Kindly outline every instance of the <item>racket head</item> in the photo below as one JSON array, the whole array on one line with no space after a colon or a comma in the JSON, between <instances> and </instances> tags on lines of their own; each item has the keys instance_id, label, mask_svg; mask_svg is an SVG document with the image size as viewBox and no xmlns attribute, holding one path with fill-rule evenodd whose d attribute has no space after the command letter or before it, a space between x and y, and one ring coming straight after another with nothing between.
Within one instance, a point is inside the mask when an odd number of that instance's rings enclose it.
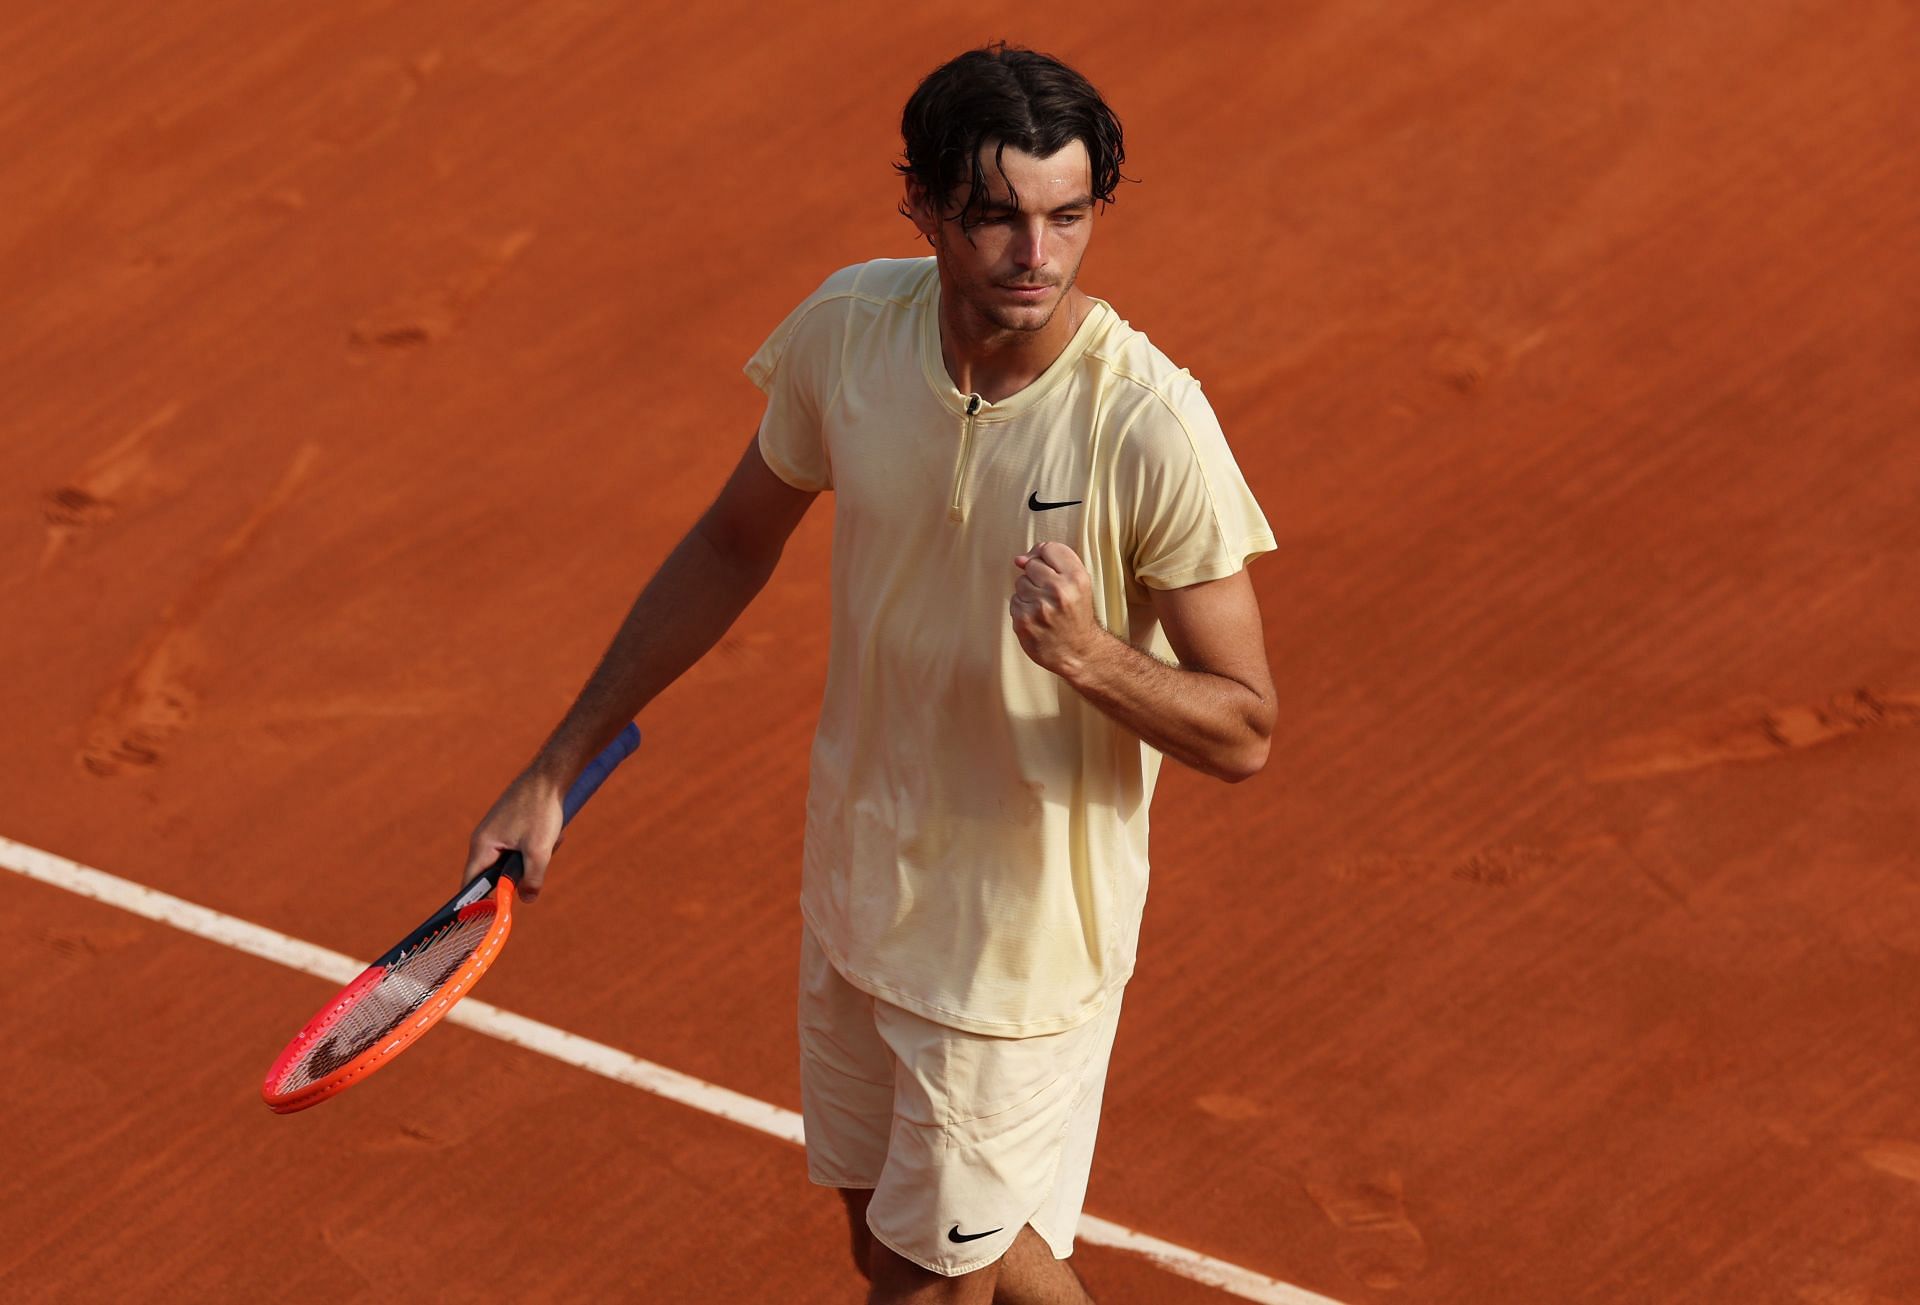
<instances>
[{"instance_id":1,"label":"racket head","mask_svg":"<svg viewBox=\"0 0 1920 1305\"><path fill-rule=\"evenodd\" d=\"M277 1114L295 1113L335 1095L378 1070L434 1026L490 967L510 934L519 855L511 852L470 883L326 1003L275 1059L262 1085L263 1100Z\"/></svg>"},{"instance_id":2,"label":"racket head","mask_svg":"<svg viewBox=\"0 0 1920 1305\"><path fill-rule=\"evenodd\" d=\"M274 1061L261 1088L264 1102L282 1115L303 1110L344 1090L383 1066L434 1026L492 965L511 930L513 904L524 864L520 851L509 850L323 1006ZM577 777L562 800L563 827L636 749L642 737L636 723L628 723Z\"/></svg>"}]
</instances>

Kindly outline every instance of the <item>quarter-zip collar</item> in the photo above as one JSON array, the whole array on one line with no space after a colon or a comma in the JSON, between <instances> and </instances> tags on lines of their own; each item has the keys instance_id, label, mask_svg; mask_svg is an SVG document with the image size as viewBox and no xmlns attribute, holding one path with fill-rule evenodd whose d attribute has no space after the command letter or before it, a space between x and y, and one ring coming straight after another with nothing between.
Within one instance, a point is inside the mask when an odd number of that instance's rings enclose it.
<instances>
[{"instance_id":1,"label":"quarter-zip collar","mask_svg":"<svg viewBox=\"0 0 1920 1305\"><path fill-rule=\"evenodd\" d=\"M965 491L976 438L975 426L984 403L979 394L966 395L960 444L957 457L948 511L948 520L958 523L965 519Z\"/></svg>"}]
</instances>

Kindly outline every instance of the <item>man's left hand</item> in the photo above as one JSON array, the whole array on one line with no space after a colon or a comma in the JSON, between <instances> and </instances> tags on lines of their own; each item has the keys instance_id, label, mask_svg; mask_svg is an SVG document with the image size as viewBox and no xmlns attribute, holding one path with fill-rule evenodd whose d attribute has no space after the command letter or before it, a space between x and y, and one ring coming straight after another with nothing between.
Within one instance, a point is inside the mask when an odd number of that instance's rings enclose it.
<instances>
[{"instance_id":1,"label":"man's left hand","mask_svg":"<svg viewBox=\"0 0 1920 1305\"><path fill-rule=\"evenodd\" d=\"M1013 559L1018 574L1009 607L1013 629L1024 651L1037 665L1068 678L1096 652L1104 632L1093 617L1090 575L1070 546L1051 540Z\"/></svg>"}]
</instances>

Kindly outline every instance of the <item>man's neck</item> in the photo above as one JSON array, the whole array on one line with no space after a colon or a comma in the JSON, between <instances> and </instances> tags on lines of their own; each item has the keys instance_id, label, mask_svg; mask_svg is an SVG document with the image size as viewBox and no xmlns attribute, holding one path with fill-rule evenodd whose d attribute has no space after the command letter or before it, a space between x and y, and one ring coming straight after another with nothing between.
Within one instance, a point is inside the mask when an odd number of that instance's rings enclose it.
<instances>
[{"instance_id":1,"label":"man's neck","mask_svg":"<svg viewBox=\"0 0 1920 1305\"><path fill-rule=\"evenodd\" d=\"M947 374L959 392L980 395L987 403L999 402L1027 387L1049 368L1070 343L1091 308L1091 299L1076 287L1071 288L1045 328L1034 333L1001 328L972 311L964 301L943 292L938 315L942 356Z\"/></svg>"}]
</instances>

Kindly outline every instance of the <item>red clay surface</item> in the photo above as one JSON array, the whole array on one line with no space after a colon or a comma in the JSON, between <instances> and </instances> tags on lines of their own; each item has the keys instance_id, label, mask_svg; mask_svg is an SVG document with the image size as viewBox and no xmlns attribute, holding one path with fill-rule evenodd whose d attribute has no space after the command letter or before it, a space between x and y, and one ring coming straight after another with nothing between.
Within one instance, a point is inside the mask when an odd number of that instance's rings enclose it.
<instances>
[{"instance_id":1,"label":"red clay surface","mask_svg":"<svg viewBox=\"0 0 1920 1305\"><path fill-rule=\"evenodd\" d=\"M16 17L0 41L0 264L7 346L0 350L0 833L342 951L369 956L450 886L471 824L561 711L644 577L719 485L759 412L739 364L790 305L838 265L916 251L889 173L898 108L920 73L964 46L1004 34L1081 64L1124 115L1136 185L1104 216L1082 281L1203 379L1283 545L1254 568L1286 710L1268 772L1233 789L1169 768L1156 809L1156 882L1117 1052L1089 1211L1350 1302L1764 1302L1877 1305L1920 1299L1920 1051L1910 1031L1920 976L1920 342L1915 13L1904 5L1599 5L1223 6L1201 21L1152 5L972 6L966 19L863 3L822 16L756 6L196 3L153 10L74 1ZM857 1299L834 1199L807 1187L793 1148L454 1028L374 1083L293 1119L258 1104L257 1078L327 985L9 875L0 878L0 1064L5 1076L0 1295L12 1299ZM804 764L824 662L828 504L819 505L765 595L715 653L647 715L648 744L580 824L483 997L777 1104L798 1105L791 1014ZM1081 1269L1107 1302L1222 1299L1129 1256L1086 1247Z\"/></svg>"}]
</instances>

